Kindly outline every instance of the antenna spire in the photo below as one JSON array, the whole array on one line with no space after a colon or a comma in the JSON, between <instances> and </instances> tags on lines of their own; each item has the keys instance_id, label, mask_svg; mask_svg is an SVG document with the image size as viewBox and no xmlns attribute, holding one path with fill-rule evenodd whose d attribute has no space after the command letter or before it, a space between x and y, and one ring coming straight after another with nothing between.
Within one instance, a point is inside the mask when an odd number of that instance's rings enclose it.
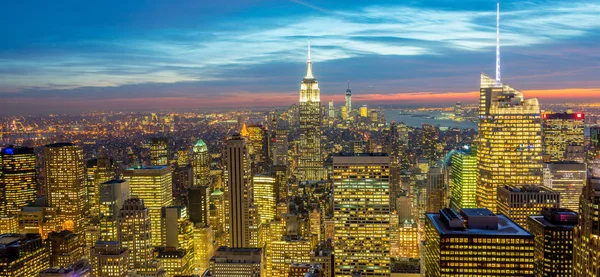
<instances>
[{"instance_id":1,"label":"antenna spire","mask_svg":"<svg viewBox=\"0 0 600 277\"><path fill-rule=\"evenodd\" d=\"M307 55L308 53L307 66L307 72L305 78L306 79L314 79L314 77L312 71L311 51L310 39L308 41L308 50Z\"/></svg>"},{"instance_id":2,"label":"antenna spire","mask_svg":"<svg viewBox=\"0 0 600 277\"><path fill-rule=\"evenodd\" d=\"M501 77L500 46L500 2L497 2L497 6L496 27L496 82L501 85Z\"/></svg>"},{"instance_id":3,"label":"antenna spire","mask_svg":"<svg viewBox=\"0 0 600 277\"><path fill-rule=\"evenodd\" d=\"M348 90L350 90L349 80L347 81L348 83Z\"/></svg>"}]
</instances>

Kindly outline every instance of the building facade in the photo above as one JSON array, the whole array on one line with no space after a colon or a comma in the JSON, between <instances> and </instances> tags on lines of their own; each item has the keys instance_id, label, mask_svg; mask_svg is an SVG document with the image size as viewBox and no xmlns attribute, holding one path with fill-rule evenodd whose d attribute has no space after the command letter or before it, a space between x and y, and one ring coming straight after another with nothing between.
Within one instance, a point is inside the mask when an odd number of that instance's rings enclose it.
<instances>
[{"instance_id":1,"label":"building facade","mask_svg":"<svg viewBox=\"0 0 600 277\"><path fill-rule=\"evenodd\" d=\"M543 208L559 208L561 194L543 186L523 186L519 187L503 186L498 189L498 203L497 201L498 212L505 215L525 229L527 229L527 218L531 215L540 214Z\"/></svg>"}]
</instances>

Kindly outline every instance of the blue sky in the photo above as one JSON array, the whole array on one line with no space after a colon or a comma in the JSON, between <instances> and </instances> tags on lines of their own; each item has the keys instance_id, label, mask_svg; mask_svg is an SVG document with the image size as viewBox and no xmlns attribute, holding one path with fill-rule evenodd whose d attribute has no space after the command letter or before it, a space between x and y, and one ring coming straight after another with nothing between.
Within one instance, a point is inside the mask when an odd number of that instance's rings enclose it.
<instances>
[{"instance_id":1,"label":"blue sky","mask_svg":"<svg viewBox=\"0 0 600 277\"><path fill-rule=\"evenodd\" d=\"M294 102L305 67L307 41L310 36L313 51L314 71L322 90L322 100L341 99L348 79L355 93L375 102L380 95L398 95L398 104L402 104L402 94L412 95L420 93L434 95L477 91L479 72L494 73L495 1L435 1L316 1L312 0L134 1L24 1L0 3L0 106L4 112L40 112L41 105L48 111L72 111L93 109L156 108L289 105ZM566 1L502 1L502 55L503 81L523 90L600 89L600 46L600 1ZM594 100L598 93L590 93L589 98ZM442 98L432 97L432 103Z\"/></svg>"}]
</instances>

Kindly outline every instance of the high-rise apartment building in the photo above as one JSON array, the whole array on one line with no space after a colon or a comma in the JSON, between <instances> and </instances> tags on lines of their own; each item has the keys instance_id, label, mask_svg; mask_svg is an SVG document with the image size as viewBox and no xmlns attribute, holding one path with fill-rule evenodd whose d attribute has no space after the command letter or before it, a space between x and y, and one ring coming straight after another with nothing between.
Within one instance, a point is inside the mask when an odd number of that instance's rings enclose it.
<instances>
[{"instance_id":1,"label":"high-rise apartment building","mask_svg":"<svg viewBox=\"0 0 600 277\"><path fill-rule=\"evenodd\" d=\"M82 233L85 228L85 222L87 203L86 198L83 151L82 148L71 143L56 143L45 146L43 151L44 167L44 179L46 187L48 206L57 209L56 222L62 229L69 230L75 233Z\"/></svg>"},{"instance_id":2,"label":"high-rise apartment building","mask_svg":"<svg viewBox=\"0 0 600 277\"><path fill-rule=\"evenodd\" d=\"M99 215L100 239L104 241L112 241L117 240L118 226L117 227L119 213L125 201L130 198L129 182L125 180L114 179L100 184L99 193Z\"/></svg>"},{"instance_id":3,"label":"high-rise apartment building","mask_svg":"<svg viewBox=\"0 0 600 277\"><path fill-rule=\"evenodd\" d=\"M276 178L266 175L255 175L253 178L253 182L254 202L257 207L258 214L260 218L260 222L265 223L269 222L275 218L276 212L276 193L275 188L276 182Z\"/></svg>"},{"instance_id":4,"label":"high-rise apartment building","mask_svg":"<svg viewBox=\"0 0 600 277\"><path fill-rule=\"evenodd\" d=\"M467 147L452 153L451 182L450 190L451 188L450 207L456 211L458 211L463 208L476 208L477 206L476 202L477 180L477 161L476 150Z\"/></svg>"},{"instance_id":5,"label":"high-rise apartment building","mask_svg":"<svg viewBox=\"0 0 600 277\"><path fill-rule=\"evenodd\" d=\"M339 155L333 157L334 225L335 252L335 276L344 277L349 277L359 273L363 276L390 276L390 233L389 177L390 157L385 154L369 154Z\"/></svg>"},{"instance_id":6,"label":"high-rise apartment building","mask_svg":"<svg viewBox=\"0 0 600 277\"><path fill-rule=\"evenodd\" d=\"M9 146L9 147L1 149L0 154L0 216L17 216L23 206L35 202L36 196L36 158L33 148L23 147L17 147Z\"/></svg>"},{"instance_id":7,"label":"high-rise apartment building","mask_svg":"<svg viewBox=\"0 0 600 277\"><path fill-rule=\"evenodd\" d=\"M168 165L168 157L169 159L168 150L169 146L167 137L152 137L150 143L150 165L155 166L164 166Z\"/></svg>"},{"instance_id":8,"label":"high-rise apartment building","mask_svg":"<svg viewBox=\"0 0 600 277\"><path fill-rule=\"evenodd\" d=\"M212 182L211 183L210 168L210 164L211 160L206 143L202 140L198 140L193 148L192 159L193 183L193 187L206 186L210 186Z\"/></svg>"},{"instance_id":9,"label":"high-rise apartment building","mask_svg":"<svg viewBox=\"0 0 600 277\"><path fill-rule=\"evenodd\" d=\"M149 208L144 205L144 200L136 197L125 200L123 206L119 212L118 223L118 228L119 232L118 237L123 246L129 250L129 269L145 268L147 263L152 259L153 253L152 241L153 241L152 227Z\"/></svg>"},{"instance_id":10,"label":"high-rise apartment building","mask_svg":"<svg viewBox=\"0 0 600 277\"><path fill-rule=\"evenodd\" d=\"M580 198L584 186L585 186L587 178L587 164L570 161L565 161L563 162L556 162L544 163L543 168L543 185L559 193L560 193L560 207L563 208L573 210L578 210Z\"/></svg>"},{"instance_id":11,"label":"high-rise apartment building","mask_svg":"<svg viewBox=\"0 0 600 277\"><path fill-rule=\"evenodd\" d=\"M49 257L48 252L44 245L40 236L36 234L32 235L4 234L0 236L0 277L28 277L37 276L39 272L49 267Z\"/></svg>"},{"instance_id":12,"label":"high-rise apartment building","mask_svg":"<svg viewBox=\"0 0 600 277\"><path fill-rule=\"evenodd\" d=\"M253 192L250 159L245 141L240 135L234 135L231 139L227 140L224 148L223 155L227 185L226 191L227 197L227 210L230 244L234 248L244 248L249 246L250 240L250 215L249 210L251 203L251 199Z\"/></svg>"},{"instance_id":13,"label":"high-rise apartment building","mask_svg":"<svg viewBox=\"0 0 600 277\"><path fill-rule=\"evenodd\" d=\"M478 179L477 198L478 206L488 208L493 212L497 211L496 205L498 187L506 185L514 186L525 185L542 185L542 145L540 108L537 99L525 99L521 92L499 82L482 73L481 78L479 113L479 144L477 149L478 165Z\"/></svg>"},{"instance_id":14,"label":"high-rise apartment building","mask_svg":"<svg viewBox=\"0 0 600 277\"><path fill-rule=\"evenodd\" d=\"M92 216L99 216L99 208L100 188L102 183L112 180L116 177L116 173L113 160L112 159L105 157L88 160L86 163L86 197L89 211Z\"/></svg>"},{"instance_id":15,"label":"high-rise apartment building","mask_svg":"<svg viewBox=\"0 0 600 277\"><path fill-rule=\"evenodd\" d=\"M324 172L321 150L321 113L320 90L317 81L313 75L312 68L312 63L310 55L310 46L309 44L307 67L307 72L301 84L299 99L299 125L300 135L298 147L298 165L296 174L299 181L312 180L319 180L324 178Z\"/></svg>"},{"instance_id":16,"label":"high-rise apartment building","mask_svg":"<svg viewBox=\"0 0 600 277\"><path fill-rule=\"evenodd\" d=\"M503 186L498 188L498 200L497 204L498 212L508 217L523 228L527 229L527 218L531 215L540 214L543 208L560 208L560 193L557 192L542 186L523 186L519 187Z\"/></svg>"},{"instance_id":17,"label":"high-rise apartment building","mask_svg":"<svg viewBox=\"0 0 600 277\"><path fill-rule=\"evenodd\" d=\"M100 277L128 277L129 261L129 249L123 247L119 241L102 241L98 240L95 244L91 251L91 263L93 276Z\"/></svg>"},{"instance_id":18,"label":"high-rise apartment building","mask_svg":"<svg viewBox=\"0 0 600 277\"><path fill-rule=\"evenodd\" d=\"M527 221L528 229L535 237L535 277L556 276L572 276L573 272L572 268L573 264L573 232L578 221L578 217L577 213L567 209L553 209L544 208L539 215L533 215L528 217Z\"/></svg>"},{"instance_id":19,"label":"high-rise apartment building","mask_svg":"<svg viewBox=\"0 0 600 277\"><path fill-rule=\"evenodd\" d=\"M209 271L202 277L226 277L233 276L256 277L263 277L263 256L261 248L232 248L221 246L210 260L210 264Z\"/></svg>"},{"instance_id":20,"label":"high-rise apartment building","mask_svg":"<svg viewBox=\"0 0 600 277\"><path fill-rule=\"evenodd\" d=\"M534 277L534 236L504 215L496 215L487 209L462 209L460 215L451 209L447 208L437 213L430 213L426 214L424 257L424 272L426 277L457 276L511 276Z\"/></svg>"},{"instance_id":21,"label":"high-rise apartment building","mask_svg":"<svg viewBox=\"0 0 600 277\"><path fill-rule=\"evenodd\" d=\"M583 147L585 139L584 130L585 129L584 122L585 115L581 113L564 112L566 113L543 113L542 116L543 142L543 153L545 162L553 162L566 160L565 153L567 150L567 146L578 146Z\"/></svg>"},{"instance_id":22,"label":"high-rise apartment building","mask_svg":"<svg viewBox=\"0 0 600 277\"><path fill-rule=\"evenodd\" d=\"M170 166L147 166L145 167L128 168L122 171L124 179L129 182L130 194L143 200L144 204L149 209L152 226L152 242L154 246L161 246L161 208L167 206L172 206L172 175Z\"/></svg>"},{"instance_id":23,"label":"high-rise apartment building","mask_svg":"<svg viewBox=\"0 0 600 277\"><path fill-rule=\"evenodd\" d=\"M597 254L600 253L600 245L599 241L600 233L600 223L598 215L600 211L600 177L599 170L596 167L588 179L582 193L579 209L579 218L573 234L573 277L595 277L600 276L600 256Z\"/></svg>"}]
</instances>

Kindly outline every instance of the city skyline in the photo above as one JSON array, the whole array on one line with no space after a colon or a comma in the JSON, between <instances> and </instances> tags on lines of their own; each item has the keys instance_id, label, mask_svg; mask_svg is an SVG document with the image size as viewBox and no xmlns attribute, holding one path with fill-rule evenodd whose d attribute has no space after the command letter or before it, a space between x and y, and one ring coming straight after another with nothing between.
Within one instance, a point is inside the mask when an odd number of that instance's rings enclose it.
<instances>
[{"instance_id":1,"label":"city skyline","mask_svg":"<svg viewBox=\"0 0 600 277\"><path fill-rule=\"evenodd\" d=\"M88 5L35 3L47 13L27 13L22 3L6 3L7 16L1 20L8 43L0 47L0 105L5 114L23 114L96 110L222 108L249 108L271 106L289 106L297 101L297 77L304 71L305 46L309 36L313 47L313 58L321 84L323 102L334 100L336 106L343 104L346 81L350 80L354 102L361 104L441 104L459 100L469 104L477 102L476 75L481 71L492 75L494 70L495 22L495 1L464 1L459 4L440 1L424 3L417 1L402 5L382 2L377 5L331 1L321 2L295 0L287 2L257 1L230 1L228 5L173 3L118 4L119 9L112 9L111 3ZM568 92L570 102L594 101L600 84L596 77L600 68L594 64L596 36L593 31L600 27L600 3L547 1L540 2L502 1L501 34L503 79L528 95L547 103L561 101Z\"/></svg>"}]
</instances>

